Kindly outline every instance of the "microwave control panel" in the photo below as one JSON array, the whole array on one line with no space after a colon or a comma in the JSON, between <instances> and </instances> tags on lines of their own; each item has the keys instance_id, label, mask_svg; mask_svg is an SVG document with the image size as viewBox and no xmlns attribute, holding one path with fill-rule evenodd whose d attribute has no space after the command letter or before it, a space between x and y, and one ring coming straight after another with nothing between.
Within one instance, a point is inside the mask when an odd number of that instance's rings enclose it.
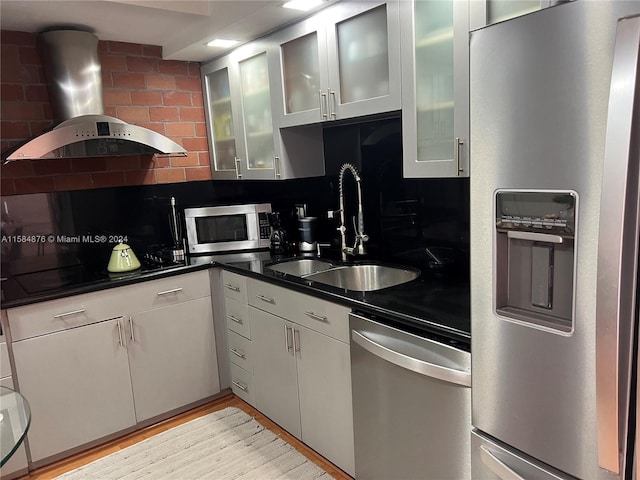
<instances>
[{"instance_id":1,"label":"microwave control panel","mask_svg":"<svg viewBox=\"0 0 640 480\"><path fill-rule=\"evenodd\" d=\"M266 240L270 239L271 233L271 229L269 221L267 212L258 212L258 222L260 239L266 239Z\"/></svg>"}]
</instances>

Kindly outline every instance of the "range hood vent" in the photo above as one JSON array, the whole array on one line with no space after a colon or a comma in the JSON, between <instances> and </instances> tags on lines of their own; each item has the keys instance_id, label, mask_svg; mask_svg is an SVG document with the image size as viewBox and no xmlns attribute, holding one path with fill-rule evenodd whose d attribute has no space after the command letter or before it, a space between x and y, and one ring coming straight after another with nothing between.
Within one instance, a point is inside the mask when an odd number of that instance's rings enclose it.
<instances>
[{"instance_id":1,"label":"range hood vent","mask_svg":"<svg viewBox=\"0 0 640 480\"><path fill-rule=\"evenodd\" d=\"M102 95L102 76L98 53L98 39L93 33L76 30L52 30L41 33L39 37L54 117L59 123L52 129L3 154L3 163L23 159L74 158L103 156L118 156L136 154L153 154L167 156L186 156L187 152L177 143L154 131L127 123L113 117L104 115Z\"/></svg>"}]
</instances>

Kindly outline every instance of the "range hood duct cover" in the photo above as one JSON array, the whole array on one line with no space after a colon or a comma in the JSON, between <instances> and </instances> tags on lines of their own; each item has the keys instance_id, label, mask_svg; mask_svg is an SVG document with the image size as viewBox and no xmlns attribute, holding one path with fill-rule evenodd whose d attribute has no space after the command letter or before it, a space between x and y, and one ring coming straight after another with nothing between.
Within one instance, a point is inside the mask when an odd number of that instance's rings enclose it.
<instances>
[{"instance_id":1,"label":"range hood duct cover","mask_svg":"<svg viewBox=\"0 0 640 480\"><path fill-rule=\"evenodd\" d=\"M51 130L32 139L3 156L4 163L22 159L74 158L102 156L117 156L137 154L153 154L171 156L186 156L187 152L177 143L154 131L127 123L113 117L104 115L102 92L102 75L98 52L98 38L90 32L75 30L49 30L39 35L54 118L61 122Z\"/></svg>"}]
</instances>

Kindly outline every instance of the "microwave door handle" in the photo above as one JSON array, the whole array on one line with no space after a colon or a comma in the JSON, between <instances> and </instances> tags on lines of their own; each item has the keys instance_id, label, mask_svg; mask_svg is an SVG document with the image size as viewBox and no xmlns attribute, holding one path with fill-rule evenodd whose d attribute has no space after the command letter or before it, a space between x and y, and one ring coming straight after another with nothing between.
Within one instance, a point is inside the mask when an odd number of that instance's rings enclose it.
<instances>
[{"instance_id":1,"label":"microwave door handle","mask_svg":"<svg viewBox=\"0 0 640 480\"><path fill-rule=\"evenodd\" d=\"M638 159L636 154L638 138L633 129L640 119L634 117L634 107L640 100L635 98L640 46L640 16L619 19L616 33L605 143L598 245L596 306L596 386L598 461L600 467L616 474L620 473L622 465L619 455L622 443L626 437L625 405L618 402L628 402L628 384L622 377L632 372L626 372L631 353L629 344L623 340L631 337L636 283L636 271L638 260L638 233L639 229L638 194Z\"/></svg>"}]
</instances>

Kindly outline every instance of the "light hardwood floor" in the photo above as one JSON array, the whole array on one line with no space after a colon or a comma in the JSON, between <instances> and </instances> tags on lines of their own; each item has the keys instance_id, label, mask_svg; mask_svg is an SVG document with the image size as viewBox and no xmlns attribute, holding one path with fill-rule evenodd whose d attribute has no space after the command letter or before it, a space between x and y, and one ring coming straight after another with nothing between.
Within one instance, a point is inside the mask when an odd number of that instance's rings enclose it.
<instances>
[{"instance_id":1,"label":"light hardwood floor","mask_svg":"<svg viewBox=\"0 0 640 480\"><path fill-rule=\"evenodd\" d=\"M337 480L353 480L351 477L291 435L246 403L234 395L229 395L154 425L78 454L53 464L34 471L18 480L47 480L84 465L107 455L125 448L181 424L207 414L229 407L237 407L256 419L260 423L288 442L309 459L325 470Z\"/></svg>"}]
</instances>

